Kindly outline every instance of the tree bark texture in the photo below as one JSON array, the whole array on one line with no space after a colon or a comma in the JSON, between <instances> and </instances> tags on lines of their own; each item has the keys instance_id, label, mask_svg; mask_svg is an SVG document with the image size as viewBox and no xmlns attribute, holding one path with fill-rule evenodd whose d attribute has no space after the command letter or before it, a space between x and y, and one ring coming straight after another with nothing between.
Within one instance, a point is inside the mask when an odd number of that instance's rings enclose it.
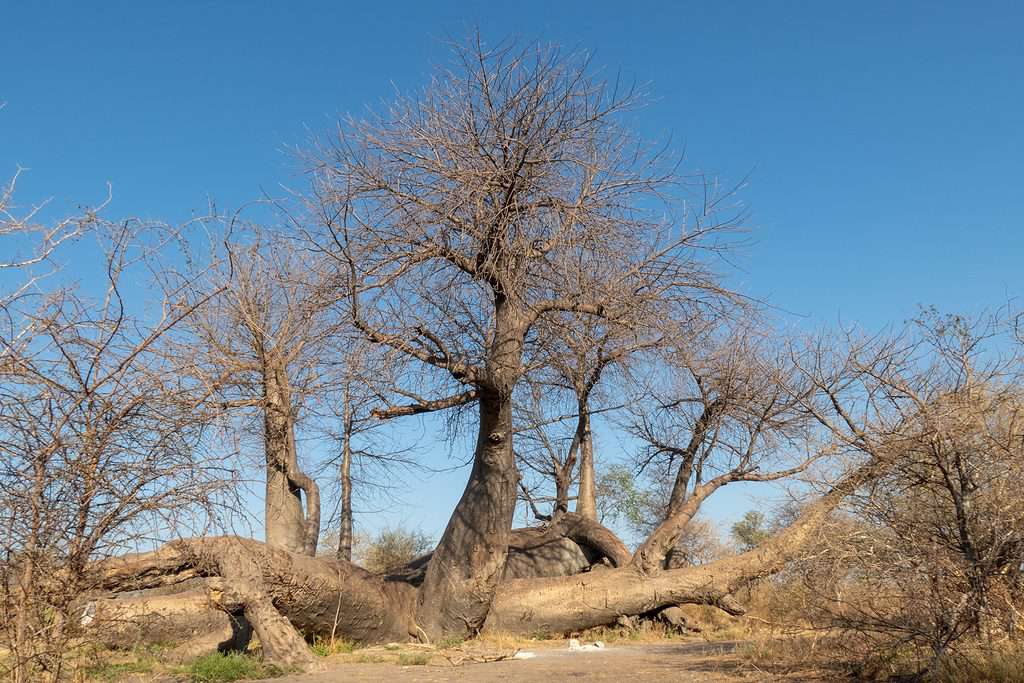
<instances>
[{"instance_id":1,"label":"tree bark texture","mask_svg":"<svg viewBox=\"0 0 1024 683\"><path fill-rule=\"evenodd\" d=\"M529 326L525 312L508 299L500 290L496 290L494 302L494 336L488 349L484 375L477 383L478 436L469 480L428 566L423 583L418 592L417 628L428 640L447 635L469 637L476 635L482 628L505 567L517 497L519 477L513 450L513 390L520 375L525 336Z\"/></svg>"}]
</instances>

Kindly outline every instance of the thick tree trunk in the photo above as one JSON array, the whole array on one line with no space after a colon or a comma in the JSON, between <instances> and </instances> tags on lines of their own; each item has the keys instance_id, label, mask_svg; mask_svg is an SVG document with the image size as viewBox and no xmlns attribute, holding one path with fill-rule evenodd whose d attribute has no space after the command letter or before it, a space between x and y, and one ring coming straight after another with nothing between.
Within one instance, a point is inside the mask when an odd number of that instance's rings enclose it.
<instances>
[{"instance_id":1,"label":"thick tree trunk","mask_svg":"<svg viewBox=\"0 0 1024 683\"><path fill-rule=\"evenodd\" d=\"M579 441L579 479L578 496L575 510L577 514L592 520L597 520L595 469L593 447L593 439L588 405L586 401L582 401L579 405L579 413L577 431L577 437Z\"/></svg>"},{"instance_id":2,"label":"thick tree trunk","mask_svg":"<svg viewBox=\"0 0 1024 683\"><path fill-rule=\"evenodd\" d=\"M415 588L407 583L388 581L348 562L322 557L316 558L236 537L220 537L172 542L153 552L127 556L99 563L96 581L97 587L117 591L150 589L174 585L194 579L205 579L209 604L231 615L243 614L264 643L276 643L275 653L267 658L281 663L306 666L303 636L338 634L354 641L367 643L407 639L416 632L413 623Z\"/></svg>"},{"instance_id":3,"label":"thick tree trunk","mask_svg":"<svg viewBox=\"0 0 1024 683\"><path fill-rule=\"evenodd\" d=\"M105 580L108 585L127 575L125 567L136 566L136 576L117 585L120 590L145 586L161 586L96 600L88 611L89 616L84 623L102 624L98 637L112 646L152 642L190 642L194 646L228 650L243 647L248 642L240 625L247 625L241 609L225 614L225 607L214 608L209 600L210 578L199 576L185 564L160 558L180 558L199 553L169 546L158 552L106 562L111 577ZM577 575L598 562L622 567L630 561L629 550L611 531L595 522L571 513L567 513L547 526L513 529L503 579ZM398 595L403 609L412 602L409 591L422 583L431 555L427 555L384 577L374 577L373 582L383 580L388 595ZM240 553L249 553L254 562L268 562L267 556L251 541L241 541ZM220 539L227 553L233 539ZM345 623L339 619L338 626L347 634ZM340 635L332 623L331 635ZM271 573L280 576L280 569L272 569ZM352 567L348 562L342 562L341 567Z\"/></svg>"},{"instance_id":4,"label":"thick tree trunk","mask_svg":"<svg viewBox=\"0 0 1024 683\"><path fill-rule=\"evenodd\" d=\"M284 468L272 461L268 461L265 501L265 538L269 545L293 552L302 552L304 548L304 518L300 490L292 485Z\"/></svg>"},{"instance_id":5,"label":"thick tree trunk","mask_svg":"<svg viewBox=\"0 0 1024 683\"><path fill-rule=\"evenodd\" d=\"M300 490L292 481L289 470L290 457L288 453L292 439L291 406L275 372L271 369L266 369L264 381L264 442L267 472L266 477L265 516L265 537L268 545L293 552L302 553L305 547L305 519Z\"/></svg>"},{"instance_id":6,"label":"thick tree trunk","mask_svg":"<svg viewBox=\"0 0 1024 683\"><path fill-rule=\"evenodd\" d=\"M515 507L518 478L512 447L512 396L484 389L479 398L479 432L473 467L465 490L431 560L418 598L417 623L428 639L434 639L446 634L472 636L483 627L495 590L504 570Z\"/></svg>"},{"instance_id":7,"label":"thick tree trunk","mask_svg":"<svg viewBox=\"0 0 1024 683\"><path fill-rule=\"evenodd\" d=\"M632 555L623 542L611 531L597 522L574 513L564 513L547 526L514 530L510 542L510 562L513 553L521 555L528 554L531 550L542 547L559 539L566 539L574 543L588 556L591 564L606 559L614 567L622 567L629 563ZM534 577L559 575L559 572L549 572L541 570L529 575Z\"/></svg>"},{"instance_id":8,"label":"thick tree trunk","mask_svg":"<svg viewBox=\"0 0 1024 683\"><path fill-rule=\"evenodd\" d=\"M129 593L95 601L88 620L100 628L107 642L122 644L200 638L207 647L220 649L245 648L248 635L248 603L265 605L264 598L279 606L292 625L306 635L338 635L361 642L400 640L419 633L412 621L416 586L421 585L431 556L420 557L405 570L383 577L370 574L348 562L306 557L247 540L230 537L174 542L154 552L107 561L102 565L100 585ZM628 565L630 552L614 534L600 524L568 512L548 526L513 530L503 579L573 575L598 562L609 562L612 567ZM265 610L257 606L253 626L280 641L283 637L277 620L269 619L270 626L257 624ZM322 600L296 600L296 591ZM296 655L286 643L283 657L293 659ZM367 609L379 618L366 621Z\"/></svg>"},{"instance_id":9,"label":"thick tree trunk","mask_svg":"<svg viewBox=\"0 0 1024 683\"><path fill-rule=\"evenodd\" d=\"M485 372L476 387L479 413L478 436L469 480L428 566L424 581L419 590L416 614L417 626L422 636L432 640L445 635L472 637L482 628L505 567L519 480L513 449L512 399L514 387L520 376L524 339L528 326L524 312L496 290L494 335L488 350Z\"/></svg>"},{"instance_id":10,"label":"thick tree trunk","mask_svg":"<svg viewBox=\"0 0 1024 683\"><path fill-rule=\"evenodd\" d=\"M693 603L714 605L732 614L741 614L745 610L730 597L732 593L752 581L776 573L805 546L834 508L848 495L875 473L880 465L873 463L856 469L841 480L830 492L806 507L796 521L751 551L705 565L648 572L633 564L621 568L566 577L508 581L501 586L487 621L487 630L523 633L545 630L551 632L567 632L613 623L621 615L638 615L672 605Z\"/></svg>"},{"instance_id":11,"label":"thick tree trunk","mask_svg":"<svg viewBox=\"0 0 1024 683\"><path fill-rule=\"evenodd\" d=\"M262 641L275 643L269 656L280 663L303 664L300 633L308 636L337 634L354 641L369 643L404 639L419 631L413 614L416 590L406 579L376 577L345 561L308 557L246 540L231 537L174 542L155 552L108 561L101 565L99 585L112 589L129 590L165 586L202 576L210 578L209 599L214 606L233 615L243 611ZM639 615L665 606L686 603L714 604L735 613L740 612L727 596L747 581L774 571L800 546L826 513L814 511L760 549L708 565L647 574L618 557L623 566L571 576L504 580L498 586L485 623L486 629L517 633L564 632L613 623L621 615ZM591 521L574 516L584 536L596 536ZM550 534L544 530L533 531L538 543Z\"/></svg>"}]
</instances>

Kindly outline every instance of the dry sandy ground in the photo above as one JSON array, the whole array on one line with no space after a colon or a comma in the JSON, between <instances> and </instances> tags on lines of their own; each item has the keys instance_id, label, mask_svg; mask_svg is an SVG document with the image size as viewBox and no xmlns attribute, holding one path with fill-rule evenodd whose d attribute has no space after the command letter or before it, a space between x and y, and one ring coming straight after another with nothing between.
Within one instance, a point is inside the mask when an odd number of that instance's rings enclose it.
<instances>
[{"instance_id":1,"label":"dry sandy ground","mask_svg":"<svg viewBox=\"0 0 1024 683\"><path fill-rule=\"evenodd\" d=\"M736 646L735 642L654 644L614 643L602 650L579 652L569 651L563 641L522 648L537 655L533 658L447 666L422 665L408 666L386 663L349 663L332 657L325 660L326 671L272 679L278 683L333 683L342 681L360 683L424 683L459 682L504 683L520 681L541 681L547 683L560 683L564 681L636 681L702 683L727 683L781 680L743 665L732 653Z\"/></svg>"}]
</instances>

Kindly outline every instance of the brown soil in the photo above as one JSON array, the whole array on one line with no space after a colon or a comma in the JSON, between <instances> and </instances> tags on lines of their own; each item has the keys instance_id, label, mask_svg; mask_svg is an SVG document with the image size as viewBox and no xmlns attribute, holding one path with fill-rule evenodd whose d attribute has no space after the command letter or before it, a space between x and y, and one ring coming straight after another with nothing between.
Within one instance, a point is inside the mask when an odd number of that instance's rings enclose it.
<instances>
[{"instance_id":1,"label":"brown soil","mask_svg":"<svg viewBox=\"0 0 1024 683\"><path fill-rule=\"evenodd\" d=\"M394 663L361 663L349 655L324 659L325 671L273 679L279 683L333 683L343 681L357 683L436 683L452 681L470 681L484 683L505 683L519 681L541 681L545 683L559 683L563 681L616 681L620 683L631 681L714 683L781 680L743 664L734 653L736 641L644 644L615 642L598 651L570 651L564 641L523 644L520 650L534 653L536 657L528 659L513 659L484 663L470 663L454 666L444 662L443 656L434 655L430 664L404 666Z\"/></svg>"}]
</instances>

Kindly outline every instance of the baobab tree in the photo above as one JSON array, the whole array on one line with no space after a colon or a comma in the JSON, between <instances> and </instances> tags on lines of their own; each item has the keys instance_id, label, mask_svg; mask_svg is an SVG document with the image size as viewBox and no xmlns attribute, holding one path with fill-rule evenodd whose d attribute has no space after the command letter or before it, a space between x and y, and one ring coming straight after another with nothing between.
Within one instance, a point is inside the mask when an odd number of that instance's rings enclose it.
<instances>
[{"instance_id":1,"label":"baobab tree","mask_svg":"<svg viewBox=\"0 0 1024 683\"><path fill-rule=\"evenodd\" d=\"M336 141L320 153L315 166L317 208L324 227L315 244L337 264L338 295L346 298L352 324L371 341L406 354L434 373L429 395L414 399L411 410L434 411L475 402L479 413L477 446L467 487L430 562L418 599L417 624L431 637L444 633L469 635L481 628L507 555L518 477L512 448L514 391L529 365L534 333L541 318L574 313L639 327L670 306L717 309L725 292L698 256L730 223L716 212L715 196L692 217L662 200L675 181L670 160L653 154L621 124L622 115L639 104L638 92L593 79L582 60L548 48L487 50L480 45L457 51L458 67L439 74L423 94L398 99L379 117L343 123Z\"/></svg>"},{"instance_id":2,"label":"baobab tree","mask_svg":"<svg viewBox=\"0 0 1024 683\"><path fill-rule=\"evenodd\" d=\"M326 391L320 370L327 366L327 341L331 335L328 309L299 251L259 226L234 227L235 232L245 235L244 240L224 241L226 253L217 256L201 280L194 279L190 299L210 299L205 306L187 319L172 351L183 373L206 386L210 404L219 407L225 414L252 421L263 447L265 459L265 537L268 544L311 555L315 554L320 532L320 496L318 483L301 467L295 428L313 393ZM176 287L177 278L168 280Z\"/></svg>"},{"instance_id":3,"label":"baobab tree","mask_svg":"<svg viewBox=\"0 0 1024 683\"><path fill-rule=\"evenodd\" d=\"M637 550L637 558L645 567L668 566L672 561L672 548L706 499L723 486L740 481L773 481L801 473L823 453L818 449L792 446L805 443L813 422L801 402L813 394L813 386L796 371L783 348L773 344L750 319L745 318L692 340L692 345L671 350L663 372L664 386L655 391L651 400L635 403L629 431L645 445L637 460L638 471L656 467L672 482L662 521Z\"/></svg>"}]
</instances>

